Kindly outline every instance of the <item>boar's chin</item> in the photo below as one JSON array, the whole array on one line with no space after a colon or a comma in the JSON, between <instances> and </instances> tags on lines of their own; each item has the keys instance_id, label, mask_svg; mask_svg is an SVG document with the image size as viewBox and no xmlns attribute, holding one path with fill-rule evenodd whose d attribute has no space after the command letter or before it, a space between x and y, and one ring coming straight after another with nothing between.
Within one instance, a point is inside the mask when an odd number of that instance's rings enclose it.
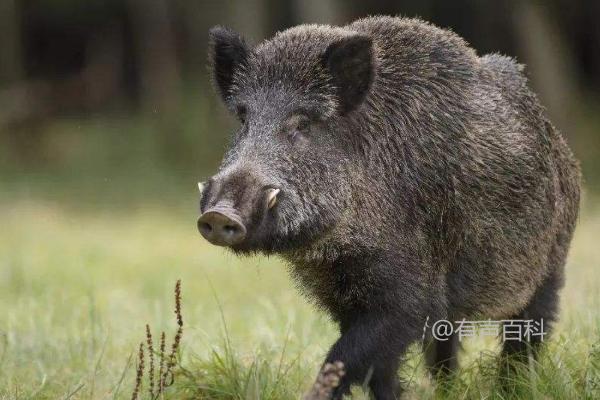
<instances>
[{"instance_id":1,"label":"boar's chin","mask_svg":"<svg viewBox=\"0 0 600 400\"><path fill-rule=\"evenodd\" d=\"M238 244L229 247L229 249L239 256L247 256L259 254L270 255L283 253L297 250L311 244L316 238L310 238L303 234L297 235L284 235L273 232L269 232L268 234L252 237L248 240Z\"/></svg>"},{"instance_id":2,"label":"boar's chin","mask_svg":"<svg viewBox=\"0 0 600 400\"><path fill-rule=\"evenodd\" d=\"M259 254L263 254L268 255L277 253L281 251L277 247L272 244L259 242L254 242L250 243L244 243L236 245L230 246L229 248L232 252L238 256L250 256Z\"/></svg>"}]
</instances>

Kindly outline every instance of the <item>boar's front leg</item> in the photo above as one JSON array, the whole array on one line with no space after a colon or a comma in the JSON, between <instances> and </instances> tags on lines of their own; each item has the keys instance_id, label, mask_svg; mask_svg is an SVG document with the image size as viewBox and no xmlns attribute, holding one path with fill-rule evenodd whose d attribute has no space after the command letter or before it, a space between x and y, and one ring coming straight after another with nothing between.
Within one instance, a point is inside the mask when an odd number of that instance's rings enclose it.
<instances>
[{"instance_id":1,"label":"boar's front leg","mask_svg":"<svg viewBox=\"0 0 600 400\"><path fill-rule=\"evenodd\" d=\"M390 284L389 280L383 285L381 293L373 293L368 309L352 310L340 319L341 325L341 336L331 348L325 361L325 365L340 362L344 365L344 374L340 379L339 384L332 392L332 399L340 399L350 392L351 385L368 383L376 400L389 400L399 398L401 391L397 376L400 359L410 344L422 338L423 326L428 315L435 317L440 316L439 308L434 306L435 302L430 293L435 293L425 279L420 279L420 273L398 276L399 283Z\"/></svg>"},{"instance_id":2,"label":"boar's front leg","mask_svg":"<svg viewBox=\"0 0 600 400\"><path fill-rule=\"evenodd\" d=\"M341 378L338 386L333 390L332 399L340 399L350 391L350 386L354 384L363 384L367 382L376 400L397 399L400 392L397 376L400 358L410 344L419 338L421 329L410 322L406 323L400 319L398 315L390 314L385 316L379 315L377 317L364 315L358 316L353 323L342 335L330 350L324 365L340 362L344 364L344 374Z\"/></svg>"}]
</instances>

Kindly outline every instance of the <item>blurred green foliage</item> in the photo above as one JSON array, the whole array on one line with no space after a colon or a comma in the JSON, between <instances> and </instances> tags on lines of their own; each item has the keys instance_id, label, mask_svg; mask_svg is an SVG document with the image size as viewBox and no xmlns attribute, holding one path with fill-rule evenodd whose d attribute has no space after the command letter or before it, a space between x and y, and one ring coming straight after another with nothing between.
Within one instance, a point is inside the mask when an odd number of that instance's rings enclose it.
<instances>
[{"instance_id":1,"label":"blurred green foliage","mask_svg":"<svg viewBox=\"0 0 600 400\"><path fill-rule=\"evenodd\" d=\"M418 16L454 30L465 38L481 53L499 51L514 56L526 64L531 83L548 109L551 119L564 133L582 163L587 185L592 191L600 179L600 69L600 34L591 15L600 10L597 2L587 0L573 4L558 0L541 3L529 2L455 1L450 5L443 1L396 1L286 0L212 1L156 0L149 2L138 0L82 1L70 0L5 0L0 6L0 47L3 51L0 67L0 182L3 195L17 191L59 196L61 191L99 199L133 198L148 200L185 190L196 181L215 172L235 124L212 89L206 67L207 29L215 23L234 27L254 43L286 27L305 22L342 24L364 15L381 13Z\"/></svg>"}]
</instances>

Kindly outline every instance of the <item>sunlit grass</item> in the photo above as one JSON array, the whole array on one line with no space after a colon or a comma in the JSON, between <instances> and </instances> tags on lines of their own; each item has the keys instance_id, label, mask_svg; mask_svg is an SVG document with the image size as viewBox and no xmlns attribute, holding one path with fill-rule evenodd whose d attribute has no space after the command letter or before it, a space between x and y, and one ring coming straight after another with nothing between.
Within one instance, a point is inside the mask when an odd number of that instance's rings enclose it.
<instances>
[{"instance_id":1,"label":"sunlit grass","mask_svg":"<svg viewBox=\"0 0 600 400\"><path fill-rule=\"evenodd\" d=\"M145 324L149 322L156 338L162 329L170 335L176 328L173 313L172 285L182 278L184 327L181 367L167 397L211 399L296 399L310 385L319 363L336 336L335 326L306 302L294 288L283 265L278 259L254 258L239 259L221 249L205 244L195 230L195 208L160 204L123 208L76 209L32 197L0 204L0 399L129 399L135 374L135 351L144 337ZM520 398L600 398L600 247L597 243L600 230L600 211L588 206L582 215L569 262L567 284L563 292L561 322L537 368L522 374ZM410 386L408 398L501 398L496 386L494 350L498 347L493 341L476 339L468 341L462 360L463 370L446 390L437 390L426 377L420 357L414 352L401 373Z\"/></svg>"}]
</instances>

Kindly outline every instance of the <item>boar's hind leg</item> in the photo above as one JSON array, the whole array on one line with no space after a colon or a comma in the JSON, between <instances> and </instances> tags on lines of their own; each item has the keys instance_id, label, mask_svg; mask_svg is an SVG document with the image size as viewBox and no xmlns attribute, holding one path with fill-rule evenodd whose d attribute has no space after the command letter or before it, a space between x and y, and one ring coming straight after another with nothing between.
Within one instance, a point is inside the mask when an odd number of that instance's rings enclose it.
<instances>
[{"instance_id":1,"label":"boar's hind leg","mask_svg":"<svg viewBox=\"0 0 600 400\"><path fill-rule=\"evenodd\" d=\"M449 376L455 371L458 365L457 355L459 348L458 335L454 334L445 341L440 341L433 338L424 342L424 349L426 365L430 373L433 377L441 380L445 380Z\"/></svg>"},{"instance_id":2,"label":"boar's hind leg","mask_svg":"<svg viewBox=\"0 0 600 400\"><path fill-rule=\"evenodd\" d=\"M504 340L500 359L501 365L501 376L504 384L515 381L518 365L524 367L528 364L530 351L534 358L537 357L539 351L544 340L547 340L553 323L556 319L559 303L559 291L563 284L563 269L561 265L554 270L537 290L525 309L519 314L509 319L512 320L532 320L535 322L543 321L543 336L531 335L529 341L508 340ZM524 323L521 329L524 335L525 330L525 326Z\"/></svg>"}]
</instances>

